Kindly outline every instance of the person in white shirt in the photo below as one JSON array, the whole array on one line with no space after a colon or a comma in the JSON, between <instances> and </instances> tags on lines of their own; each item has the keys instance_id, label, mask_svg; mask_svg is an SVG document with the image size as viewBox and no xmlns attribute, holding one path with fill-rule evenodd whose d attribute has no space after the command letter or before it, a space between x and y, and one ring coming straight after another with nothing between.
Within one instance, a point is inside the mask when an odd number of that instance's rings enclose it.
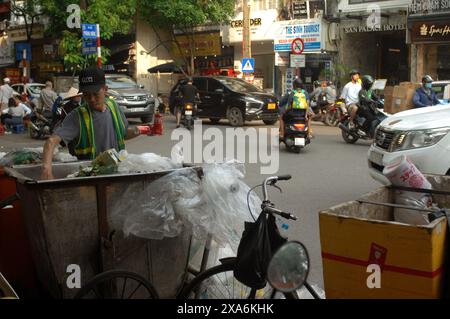
<instances>
[{"instance_id":1,"label":"person in white shirt","mask_svg":"<svg viewBox=\"0 0 450 319\"><path fill-rule=\"evenodd\" d=\"M10 79L8 78L4 78L3 81L4 85L0 86L0 110L2 111L8 108L8 103L9 99L13 97L13 90L9 84L10 84Z\"/></svg>"},{"instance_id":2,"label":"person in white shirt","mask_svg":"<svg viewBox=\"0 0 450 319\"><path fill-rule=\"evenodd\" d=\"M341 95L341 99L344 99L349 113L350 117L349 125L353 125L353 121L358 111L359 95L360 90L362 89L360 77L360 72L357 70L350 71L351 81L345 85Z\"/></svg>"}]
</instances>

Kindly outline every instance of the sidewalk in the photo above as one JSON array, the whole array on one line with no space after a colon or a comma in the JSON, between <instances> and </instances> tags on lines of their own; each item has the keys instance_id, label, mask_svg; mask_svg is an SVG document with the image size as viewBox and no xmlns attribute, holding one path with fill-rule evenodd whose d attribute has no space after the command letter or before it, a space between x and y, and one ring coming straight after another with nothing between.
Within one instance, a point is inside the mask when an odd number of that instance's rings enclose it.
<instances>
[{"instance_id":1,"label":"sidewalk","mask_svg":"<svg viewBox=\"0 0 450 319\"><path fill-rule=\"evenodd\" d=\"M12 150L21 149L25 147L41 147L45 144L45 139L40 140L36 140L29 137L26 132L21 134L10 134L0 135L0 152L7 152Z\"/></svg>"}]
</instances>

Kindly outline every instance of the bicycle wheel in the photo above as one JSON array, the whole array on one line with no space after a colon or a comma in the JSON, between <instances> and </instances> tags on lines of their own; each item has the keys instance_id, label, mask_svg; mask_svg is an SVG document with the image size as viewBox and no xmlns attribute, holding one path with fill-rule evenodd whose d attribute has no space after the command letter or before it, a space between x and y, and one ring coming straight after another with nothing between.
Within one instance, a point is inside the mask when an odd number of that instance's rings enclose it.
<instances>
[{"instance_id":1,"label":"bicycle wheel","mask_svg":"<svg viewBox=\"0 0 450 319\"><path fill-rule=\"evenodd\" d=\"M241 283L234 278L233 271L235 263L235 258L227 260L222 264L208 269L197 276L187 285L183 289L177 298L184 299L266 299L271 298L275 290L268 284L264 288L259 290L253 289ZM280 298L292 298L290 294L284 294L280 292L275 292L275 299Z\"/></svg>"},{"instance_id":2,"label":"bicycle wheel","mask_svg":"<svg viewBox=\"0 0 450 319\"><path fill-rule=\"evenodd\" d=\"M133 272L121 270L110 270L102 273L94 277L85 285L81 288L79 292L75 295L74 299L157 299L159 298L158 294L152 284L145 278Z\"/></svg>"}]
</instances>

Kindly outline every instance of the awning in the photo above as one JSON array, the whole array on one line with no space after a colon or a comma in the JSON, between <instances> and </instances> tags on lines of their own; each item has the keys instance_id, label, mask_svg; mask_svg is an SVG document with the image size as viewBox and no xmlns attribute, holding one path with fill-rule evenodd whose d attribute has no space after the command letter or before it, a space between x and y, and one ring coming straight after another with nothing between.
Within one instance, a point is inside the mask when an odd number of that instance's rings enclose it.
<instances>
[{"instance_id":1,"label":"awning","mask_svg":"<svg viewBox=\"0 0 450 319\"><path fill-rule=\"evenodd\" d=\"M167 63L159 65L156 66L148 69L148 72L151 73L183 73L183 68L180 66L179 66L172 62L168 63Z\"/></svg>"}]
</instances>

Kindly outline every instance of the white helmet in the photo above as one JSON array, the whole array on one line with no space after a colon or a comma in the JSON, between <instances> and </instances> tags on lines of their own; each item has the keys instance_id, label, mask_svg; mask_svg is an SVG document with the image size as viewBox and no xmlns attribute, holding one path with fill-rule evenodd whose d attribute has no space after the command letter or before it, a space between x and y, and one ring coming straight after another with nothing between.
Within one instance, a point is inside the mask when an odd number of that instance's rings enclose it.
<instances>
[{"instance_id":1,"label":"white helmet","mask_svg":"<svg viewBox=\"0 0 450 319\"><path fill-rule=\"evenodd\" d=\"M7 77L3 79L3 82L6 83L10 83L10 79Z\"/></svg>"}]
</instances>

